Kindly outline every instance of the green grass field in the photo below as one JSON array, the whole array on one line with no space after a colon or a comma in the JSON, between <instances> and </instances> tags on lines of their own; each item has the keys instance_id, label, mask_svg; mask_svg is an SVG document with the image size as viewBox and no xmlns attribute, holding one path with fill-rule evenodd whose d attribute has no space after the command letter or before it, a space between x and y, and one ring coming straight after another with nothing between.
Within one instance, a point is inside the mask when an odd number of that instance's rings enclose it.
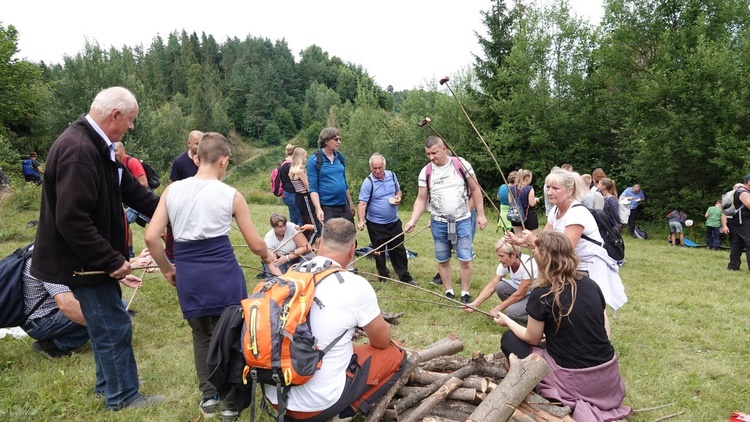
<instances>
[{"instance_id":1,"label":"green grass field","mask_svg":"<svg viewBox=\"0 0 750 422\"><path fill-rule=\"evenodd\" d=\"M669 247L659 234L647 241L627 239L626 263L620 271L630 300L612 322L612 335L628 393L625 403L637 410L670 404L662 409L634 413L628 421L650 421L677 413L673 421L726 421L732 411L750 411L750 277L746 268L739 272L725 271L729 253ZM93 356L88 345L68 358L51 361L32 351L30 339L0 338L0 421L70 421L74 420L129 421L176 421L199 420L197 380L194 373L190 332L180 313L175 290L157 273L144 276L144 284L131 305L136 312L133 341L144 393L167 395L166 403L149 409L109 412L93 393L94 369ZM434 296L394 283L382 283L372 280L384 311L406 313L393 329L394 338L415 349L455 332L465 343L465 356L477 349L485 353L498 351L502 329L480 314L467 314ZM35 187L16 187L12 197L0 199L0 256L34 239L35 229L26 223L38 216L39 191ZM267 175L261 171L256 177L243 177L236 172L227 180L247 197L253 219L262 235L270 228L267 219L272 210L286 213L286 206L267 192ZM494 273L497 263L492 246L499 236L492 227L476 233L473 290L474 297ZM428 282L436 272L431 238L428 229L407 242L407 248L419 254L410 263L410 271L423 287L443 292ZM238 262L258 267L260 262L245 249L237 249ZM372 259L359 260L357 268L376 273ZM257 270L245 269L249 288L255 285ZM143 245L143 230L134 225L137 248ZM241 235L234 229L231 234L233 243L241 243ZM359 246L369 243L365 231L359 234ZM498 302L492 298L481 307L487 311ZM403 222L409 218L408 204L401 212ZM416 230L427 225L428 216L424 214ZM128 301L133 291L124 287L123 296ZM459 277L454 266L454 281Z\"/></svg>"}]
</instances>

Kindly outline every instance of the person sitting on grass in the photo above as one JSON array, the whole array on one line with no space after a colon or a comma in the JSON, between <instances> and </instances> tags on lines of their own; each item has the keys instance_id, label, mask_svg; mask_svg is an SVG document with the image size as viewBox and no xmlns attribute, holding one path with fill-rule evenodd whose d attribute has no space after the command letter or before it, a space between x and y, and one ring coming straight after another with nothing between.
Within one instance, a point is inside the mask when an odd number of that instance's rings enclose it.
<instances>
[{"instance_id":1,"label":"person sitting on grass","mask_svg":"<svg viewBox=\"0 0 750 422\"><path fill-rule=\"evenodd\" d=\"M535 255L540 273L527 303L528 321L526 328L512 320L507 314L499 313L495 320L498 324L510 328L501 336L501 349L506 356L513 354L522 359L533 353L545 359L550 368L549 374L542 379L537 387L537 392L551 401L557 401L572 409L571 417L578 421L620 420L629 415L633 409L622 404L626 393L615 351L607 335L604 314L606 303L598 284L578 270L579 260L568 238L561 232L547 231L537 236Z\"/></svg>"},{"instance_id":2,"label":"person sitting on grass","mask_svg":"<svg viewBox=\"0 0 750 422\"><path fill-rule=\"evenodd\" d=\"M300 262L304 258L305 262L313 256L310 253L311 248L304 234L294 223L288 222L286 216L276 212L270 215L270 222L272 229L267 232L264 239L268 248L274 259L273 266L276 266L283 275L293 265ZM264 263L264 271L268 271L268 267Z\"/></svg>"},{"instance_id":3,"label":"person sitting on grass","mask_svg":"<svg viewBox=\"0 0 750 422\"><path fill-rule=\"evenodd\" d=\"M496 315L503 311L512 319L525 325L528 318L526 307L532 282L536 277L538 273L534 259L527 255L521 253L521 248L506 242L502 237L495 245L495 249L499 263L495 275L476 298L469 306L476 308L496 293L502 302L493 308L490 313ZM475 310L466 306L465 311L470 313Z\"/></svg>"},{"instance_id":4,"label":"person sitting on grass","mask_svg":"<svg viewBox=\"0 0 750 422\"><path fill-rule=\"evenodd\" d=\"M192 331L195 367L202 396L199 408L207 418L218 412L219 404L216 390L207 383L208 369L206 362L210 341L216 324L225 308L238 303L248 296L244 275L235 255L228 235L232 227L233 216L249 248L267 264L274 263L274 258L254 227L245 198L236 190L220 181L225 174L230 154L229 142L222 134L206 132L200 140L198 151L199 168L195 176L171 184L165 189L145 234L145 241L154 259L169 283L176 287L182 313ZM170 223L174 239L174 265L168 260L161 242L161 234ZM230 419L239 416L234 404L234 394L230 393L223 402L222 419ZM281 275L277 266L270 266L269 271L276 275Z\"/></svg>"},{"instance_id":5,"label":"person sitting on grass","mask_svg":"<svg viewBox=\"0 0 750 422\"><path fill-rule=\"evenodd\" d=\"M670 232L671 245L674 246L676 245L676 237L679 233L680 243L681 246L685 246L684 239L684 234L683 225L686 221L687 217L685 213L679 210L675 209L669 213L665 216L668 220Z\"/></svg>"}]
</instances>

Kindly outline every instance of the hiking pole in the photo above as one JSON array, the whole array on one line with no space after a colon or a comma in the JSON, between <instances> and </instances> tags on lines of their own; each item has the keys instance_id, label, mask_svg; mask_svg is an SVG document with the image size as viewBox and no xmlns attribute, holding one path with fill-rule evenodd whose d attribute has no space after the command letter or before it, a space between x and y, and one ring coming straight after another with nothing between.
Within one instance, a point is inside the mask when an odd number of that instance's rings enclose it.
<instances>
[{"instance_id":1,"label":"hiking pole","mask_svg":"<svg viewBox=\"0 0 750 422\"><path fill-rule=\"evenodd\" d=\"M398 237L405 234L405 231L403 231L392 238L378 247L378 248L372 250L352 261L349 265L352 265L361 259L366 257L371 254L376 253L377 250L386 245ZM403 244L407 241L411 239L425 230L430 227L429 225L419 230L409 237L404 239L405 240L392 248L393 249Z\"/></svg>"},{"instance_id":2,"label":"hiking pole","mask_svg":"<svg viewBox=\"0 0 750 422\"><path fill-rule=\"evenodd\" d=\"M362 275L366 275L392 281L400 285L405 286L436 296L440 298L448 301L463 308L468 308L472 309L476 312L485 315L494 319L495 315L490 314L490 313L468 305L463 303L458 300L449 298L439 293L417 286L407 283L402 282L399 280L371 273L360 271L359 274Z\"/></svg>"},{"instance_id":3,"label":"hiking pole","mask_svg":"<svg viewBox=\"0 0 750 422\"><path fill-rule=\"evenodd\" d=\"M460 157L459 156L449 143L445 139L434 127L430 124L431 120L429 117L425 117L418 125L420 127L426 126L430 128L437 137L441 138L446 146L451 152L455 157ZM500 210L496 206L493 200L489 196L479 183L477 178L477 185L484 196L495 211L500 216ZM504 230L508 230L507 226L506 226L504 221L500 218L503 225ZM464 166L464 171L468 171L464 165L462 161L461 164L463 168Z\"/></svg>"},{"instance_id":4,"label":"hiking pole","mask_svg":"<svg viewBox=\"0 0 750 422\"><path fill-rule=\"evenodd\" d=\"M99 275L110 274L106 272L101 270L97 270L95 271L74 271L73 274L75 276L84 276ZM131 270L141 270L154 269L159 268L158 265L150 265L146 266L135 266L131 267Z\"/></svg>"}]
</instances>

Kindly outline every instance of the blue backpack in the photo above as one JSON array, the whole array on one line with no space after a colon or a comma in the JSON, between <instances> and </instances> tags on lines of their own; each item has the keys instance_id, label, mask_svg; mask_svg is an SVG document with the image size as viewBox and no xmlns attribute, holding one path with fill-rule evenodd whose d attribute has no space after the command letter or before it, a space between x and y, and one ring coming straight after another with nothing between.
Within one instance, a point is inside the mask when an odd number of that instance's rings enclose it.
<instances>
[{"instance_id":1,"label":"blue backpack","mask_svg":"<svg viewBox=\"0 0 750 422\"><path fill-rule=\"evenodd\" d=\"M33 307L29 313L24 313L23 271L26 260L30 258L33 252L31 249L33 243L18 249L0 261L0 327L12 327L23 325L27 320L29 315L33 314L46 299L46 295Z\"/></svg>"}]
</instances>

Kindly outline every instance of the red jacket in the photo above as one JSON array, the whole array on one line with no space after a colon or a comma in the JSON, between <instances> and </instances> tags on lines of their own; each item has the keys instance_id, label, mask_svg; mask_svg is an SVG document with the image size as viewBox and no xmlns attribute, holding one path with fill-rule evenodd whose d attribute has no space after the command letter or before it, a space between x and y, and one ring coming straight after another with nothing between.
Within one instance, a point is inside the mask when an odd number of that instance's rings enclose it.
<instances>
[{"instance_id":1,"label":"red jacket","mask_svg":"<svg viewBox=\"0 0 750 422\"><path fill-rule=\"evenodd\" d=\"M99 270L109 273L118 269L124 262L127 256L126 225L122 206L122 202L150 217L156 208L159 198L144 187L119 163L110 159L110 151L105 141L82 115L66 129L54 143L49 151L43 184L41 207L31 271L32 276L48 282L69 285L85 285L98 284L113 280L107 275L75 276L73 271L94 271Z\"/></svg>"}]
</instances>

